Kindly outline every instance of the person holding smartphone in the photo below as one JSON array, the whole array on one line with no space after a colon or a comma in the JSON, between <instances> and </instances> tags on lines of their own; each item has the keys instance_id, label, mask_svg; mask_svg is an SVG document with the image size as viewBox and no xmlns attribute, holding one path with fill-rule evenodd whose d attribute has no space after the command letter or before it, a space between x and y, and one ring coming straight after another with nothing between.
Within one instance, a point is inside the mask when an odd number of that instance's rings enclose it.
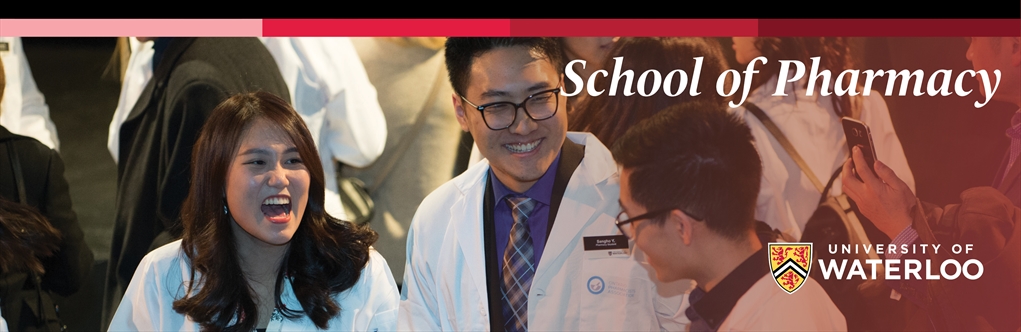
<instances>
[{"instance_id":1,"label":"person holding smartphone","mask_svg":"<svg viewBox=\"0 0 1021 332\"><path fill-rule=\"evenodd\" d=\"M810 63L812 57L820 57L821 68L837 73L856 66L848 40L842 37L796 38L733 37L736 60L742 64L747 64L760 55L767 58L766 64L758 66L760 70L752 84L753 90L744 104L744 108L758 107L775 123L820 182L825 184L850 154L845 147L845 134L841 122L842 117L850 117L861 121L871 129L878 158L887 162L904 180L910 189L914 192L914 178L891 120L886 103L880 93L874 91L869 96L821 96L819 86L808 87L808 75L794 83L780 77L780 59L795 60ZM806 224L818 207L820 200L820 191L780 143L751 112L744 112L743 117L751 128L757 142L757 148L763 163L763 181L757 202L756 217L785 234L791 240L801 240ZM778 82L784 82L787 96L774 96ZM828 194L837 195L841 194L839 180ZM808 96L809 88L816 92Z\"/></svg>"},{"instance_id":2,"label":"person holding smartphone","mask_svg":"<svg viewBox=\"0 0 1021 332\"><path fill-rule=\"evenodd\" d=\"M932 324L914 327L939 330L1018 330L1021 326L1017 313L1021 311L1021 259L1021 210L1017 207L1021 196L1021 164L1015 162L1021 149L1021 109L1006 132L1013 142L991 187L970 188L961 193L961 203L941 207L918 200L901 174L890 167L881 156L871 165L876 172L871 171L861 148L852 148L852 159L845 162L842 180L844 192L856 202L862 214L867 217L899 247L903 244L942 244L945 250L901 254L895 253L885 255L887 259L908 259L931 260L934 266L950 258L963 262L969 259L977 259L983 263L983 273L978 279L900 280L887 282L922 308L919 313L928 317L907 320ZM966 55L976 70L999 70L1002 74L1000 93L992 98L1021 106L1021 37L972 38ZM957 244L974 246L970 253L953 254L949 247ZM853 176L852 167L860 178Z\"/></svg>"}]
</instances>

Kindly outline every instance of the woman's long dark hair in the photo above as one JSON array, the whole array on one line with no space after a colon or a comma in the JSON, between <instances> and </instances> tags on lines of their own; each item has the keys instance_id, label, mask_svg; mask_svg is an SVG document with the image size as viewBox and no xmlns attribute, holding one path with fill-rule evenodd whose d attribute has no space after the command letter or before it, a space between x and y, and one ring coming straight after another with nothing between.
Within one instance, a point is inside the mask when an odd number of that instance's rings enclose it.
<instances>
[{"instance_id":1,"label":"woman's long dark hair","mask_svg":"<svg viewBox=\"0 0 1021 332\"><path fill-rule=\"evenodd\" d=\"M237 94L218 105L203 127L192 154L192 176L189 194L182 207L183 228L182 249L191 263L192 282L187 284L187 294L173 303L174 310L189 317L200 324L203 330L251 331L259 320L256 298L247 281L242 270L232 229L233 220L224 211L225 204L224 191L229 166L238 150L244 133L256 119L266 119L280 126L294 142L310 176L309 199L300 224L291 240L289 249L282 261L276 281L276 306L290 319L305 314L321 329L327 329L329 320L342 310L331 296L354 286L369 258L369 247L378 237L371 229L332 218L324 211L325 187L323 169L313 140L302 119L283 99L266 92ZM287 308L280 301L282 282L286 275L302 308Z\"/></svg>"},{"instance_id":2,"label":"woman's long dark hair","mask_svg":"<svg viewBox=\"0 0 1021 332\"><path fill-rule=\"evenodd\" d=\"M770 80L774 80L780 69L780 60L798 60L805 64L807 70L811 67L811 57L820 57L820 70L828 69L834 78L846 69L853 68L855 64L850 45L846 37L788 37L784 38L768 37L756 38L755 47L769 60L763 67L760 74L753 79L752 90L756 89ZM839 117L847 116L856 118L860 113L860 97L847 95L843 96L838 96L834 94L831 99L835 113ZM848 86L857 82L850 82L850 77L846 77L843 86Z\"/></svg>"},{"instance_id":3,"label":"woman's long dark hair","mask_svg":"<svg viewBox=\"0 0 1021 332\"><path fill-rule=\"evenodd\" d=\"M642 120L650 117L669 106L698 98L722 103L725 99L718 94L715 87L716 79L728 68L719 43L714 40L705 38L621 38L612 48L603 69L608 71L610 77L595 80L596 90L605 90L601 95L588 98L570 113L568 122L569 130L591 132L607 146L612 146L615 140L620 137L632 126ZM688 76L688 83L681 95L674 97L667 96L662 90L647 98L639 95L623 96L624 81L619 82L617 96L609 96L609 87L612 81L614 57L623 57L622 70L629 69L634 71L633 91L637 91L637 82L640 75L650 69L658 70L664 78L672 70L681 68ZM698 87L699 95L695 97L688 96L695 64L693 57L704 57Z\"/></svg>"}]
</instances>

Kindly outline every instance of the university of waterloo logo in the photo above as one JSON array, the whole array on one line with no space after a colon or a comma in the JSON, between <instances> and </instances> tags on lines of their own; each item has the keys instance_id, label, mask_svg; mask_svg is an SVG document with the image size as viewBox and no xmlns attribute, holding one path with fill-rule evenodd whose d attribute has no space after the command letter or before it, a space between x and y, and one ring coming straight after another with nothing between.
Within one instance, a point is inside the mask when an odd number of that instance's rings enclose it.
<instances>
[{"instance_id":1,"label":"university of waterloo logo","mask_svg":"<svg viewBox=\"0 0 1021 332\"><path fill-rule=\"evenodd\" d=\"M791 294L798 290L805 282L809 275L811 269L812 243L768 243L770 269L778 286L789 294Z\"/></svg>"}]
</instances>

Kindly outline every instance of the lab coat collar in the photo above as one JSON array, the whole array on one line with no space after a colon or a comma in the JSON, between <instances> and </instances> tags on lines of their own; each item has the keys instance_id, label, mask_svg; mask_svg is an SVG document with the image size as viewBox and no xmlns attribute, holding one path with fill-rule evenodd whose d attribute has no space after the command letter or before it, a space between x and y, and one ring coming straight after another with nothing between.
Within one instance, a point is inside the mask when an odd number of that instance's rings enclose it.
<instances>
[{"instance_id":1,"label":"lab coat collar","mask_svg":"<svg viewBox=\"0 0 1021 332\"><path fill-rule=\"evenodd\" d=\"M580 171L583 167L587 170L583 172L576 171L572 181L580 174L584 177L580 179L587 185L593 185L608 179L616 173L615 163L610 152L593 134L585 132L567 132L567 139L581 145L586 146L584 159L579 167ZM488 159L483 159L468 169L460 176L453 180L455 185L463 195L476 192L482 192L483 188L477 187L484 179L489 169Z\"/></svg>"},{"instance_id":2,"label":"lab coat collar","mask_svg":"<svg viewBox=\"0 0 1021 332\"><path fill-rule=\"evenodd\" d=\"M595 212L596 208L585 203L592 200L580 200L576 198L603 194L592 190L594 186L616 176L616 165L609 150L592 133L568 132L566 138L585 147L585 153L581 163L572 175L558 211L558 219L548 237L557 241L548 241L543 253L544 257L536 269L535 280L541 280L545 278L550 265L564 252L571 239L577 237ZM452 181L461 195L451 205L450 216L466 216L462 218L452 218L454 224L451 228L463 250L466 266L480 294L487 294L484 249L484 233L482 228L484 195L489 167L488 160L484 159L471 167Z\"/></svg>"},{"instance_id":3,"label":"lab coat collar","mask_svg":"<svg viewBox=\"0 0 1021 332\"><path fill-rule=\"evenodd\" d=\"M754 253L732 271L713 288L709 292L705 292L699 287L691 293L691 308L715 331L726 319L736 304L754 284L758 282L764 275L769 273L766 263L768 256L766 246L763 246L760 250Z\"/></svg>"}]
</instances>

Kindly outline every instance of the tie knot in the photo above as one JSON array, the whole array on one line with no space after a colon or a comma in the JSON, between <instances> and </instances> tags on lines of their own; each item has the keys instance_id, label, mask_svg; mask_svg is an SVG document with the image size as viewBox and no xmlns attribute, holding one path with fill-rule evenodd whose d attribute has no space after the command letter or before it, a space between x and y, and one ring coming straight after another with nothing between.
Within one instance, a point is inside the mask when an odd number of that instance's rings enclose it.
<instances>
[{"instance_id":1,"label":"tie knot","mask_svg":"<svg viewBox=\"0 0 1021 332\"><path fill-rule=\"evenodd\" d=\"M528 197L520 196L509 196L505 198L507 203L510 208L516 222L520 219L527 219L530 214L535 207L536 201Z\"/></svg>"}]
</instances>

